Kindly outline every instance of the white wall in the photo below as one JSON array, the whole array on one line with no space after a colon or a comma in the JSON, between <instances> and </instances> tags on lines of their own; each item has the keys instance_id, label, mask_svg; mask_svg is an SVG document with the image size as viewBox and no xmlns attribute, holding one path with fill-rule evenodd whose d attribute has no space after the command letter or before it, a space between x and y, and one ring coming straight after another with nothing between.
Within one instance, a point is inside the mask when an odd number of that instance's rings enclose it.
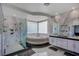
<instances>
[{"instance_id":1,"label":"white wall","mask_svg":"<svg viewBox=\"0 0 79 59\"><path fill-rule=\"evenodd\" d=\"M48 34L52 34L53 32L53 21L54 19L49 17L48 20Z\"/></svg>"}]
</instances>

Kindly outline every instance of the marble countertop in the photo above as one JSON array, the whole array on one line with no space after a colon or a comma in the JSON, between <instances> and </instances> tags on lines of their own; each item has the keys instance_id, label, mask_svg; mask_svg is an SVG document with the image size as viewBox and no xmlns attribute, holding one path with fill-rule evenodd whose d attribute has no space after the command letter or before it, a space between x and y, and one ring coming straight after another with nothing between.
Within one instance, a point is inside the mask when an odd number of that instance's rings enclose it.
<instances>
[{"instance_id":1,"label":"marble countertop","mask_svg":"<svg viewBox=\"0 0 79 59\"><path fill-rule=\"evenodd\" d=\"M69 37L71 36L66 36L54 35L49 35L49 37L51 37L62 38L71 40L75 40L79 41L79 36L75 36Z\"/></svg>"}]
</instances>

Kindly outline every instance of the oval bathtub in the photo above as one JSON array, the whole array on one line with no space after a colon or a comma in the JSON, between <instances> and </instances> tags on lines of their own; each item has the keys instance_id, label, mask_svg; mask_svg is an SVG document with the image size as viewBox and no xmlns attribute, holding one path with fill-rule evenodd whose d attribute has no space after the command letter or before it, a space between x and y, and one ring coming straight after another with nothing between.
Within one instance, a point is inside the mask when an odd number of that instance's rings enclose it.
<instances>
[{"instance_id":1,"label":"oval bathtub","mask_svg":"<svg viewBox=\"0 0 79 59\"><path fill-rule=\"evenodd\" d=\"M38 45L48 43L48 35L47 34L39 33L31 33L33 34L28 34L27 37L27 43L34 44L34 45Z\"/></svg>"}]
</instances>

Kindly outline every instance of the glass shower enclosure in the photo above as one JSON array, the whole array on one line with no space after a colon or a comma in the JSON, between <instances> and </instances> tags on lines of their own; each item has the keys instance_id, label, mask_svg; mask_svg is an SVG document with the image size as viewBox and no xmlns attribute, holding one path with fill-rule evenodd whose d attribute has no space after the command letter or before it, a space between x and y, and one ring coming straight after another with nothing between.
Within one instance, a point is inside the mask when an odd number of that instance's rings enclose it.
<instances>
[{"instance_id":1,"label":"glass shower enclosure","mask_svg":"<svg viewBox=\"0 0 79 59\"><path fill-rule=\"evenodd\" d=\"M0 56L3 55L9 54L17 51L23 49L27 48L26 44L27 30L27 24L25 23L27 23L26 20L26 19L15 17L6 18L4 17L1 4L0 5ZM5 19L4 20L4 18L5 18Z\"/></svg>"}]
</instances>

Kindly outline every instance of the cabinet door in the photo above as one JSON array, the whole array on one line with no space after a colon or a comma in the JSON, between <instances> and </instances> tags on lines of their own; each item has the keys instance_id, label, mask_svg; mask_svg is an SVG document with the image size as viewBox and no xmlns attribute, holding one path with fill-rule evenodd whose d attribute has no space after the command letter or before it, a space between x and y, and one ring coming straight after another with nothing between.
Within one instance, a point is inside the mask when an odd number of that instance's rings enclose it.
<instances>
[{"instance_id":1,"label":"cabinet door","mask_svg":"<svg viewBox=\"0 0 79 59\"><path fill-rule=\"evenodd\" d=\"M74 45L75 50L74 51L78 53L79 53L79 41L75 41L75 47Z\"/></svg>"},{"instance_id":2,"label":"cabinet door","mask_svg":"<svg viewBox=\"0 0 79 59\"><path fill-rule=\"evenodd\" d=\"M52 37L49 38L49 43L52 44Z\"/></svg>"},{"instance_id":3,"label":"cabinet door","mask_svg":"<svg viewBox=\"0 0 79 59\"><path fill-rule=\"evenodd\" d=\"M56 42L57 38L53 38L52 41L52 45L56 46Z\"/></svg>"},{"instance_id":4,"label":"cabinet door","mask_svg":"<svg viewBox=\"0 0 79 59\"><path fill-rule=\"evenodd\" d=\"M63 48L67 49L68 44L68 40L67 39L63 39L63 45L62 43L63 47Z\"/></svg>"},{"instance_id":5,"label":"cabinet door","mask_svg":"<svg viewBox=\"0 0 79 59\"><path fill-rule=\"evenodd\" d=\"M60 47L66 49L67 49L67 40L66 39L58 38L56 43L58 47Z\"/></svg>"},{"instance_id":6,"label":"cabinet door","mask_svg":"<svg viewBox=\"0 0 79 59\"><path fill-rule=\"evenodd\" d=\"M62 39L61 38L57 38L56 44L58 47L62 47Z\"/></svg>"},{"instance_id":7,"label":"cabinet door","mask_svg":"<svg viewBox=\"0 0 79 59\"><path fill-rule=\"evenodd\" d=\"M53 45L56 45L56 38L52 37L49 38L49 43Z\"/></svg>"},{"instance_id":8,"label":"cabinet door","mask_svg":"<svg viewBox=\"0 0 79 59\"><path fill-rule=\"evenodd\" d=\"M74 51L74 42L75 44L74 40L68 40L68 50L73 51Z\"/></svg>"},{"instance_id":9,"label":"cabinet door","mask_svg":"<svg viewBox=\"0 0 79 59\"><path fill-rule=\"evenodd\" d=\"M62 48L67 49L67 45L68 43L67 39L62 39L61 45L62 43Z\"/></svg>"}]
</instances>

